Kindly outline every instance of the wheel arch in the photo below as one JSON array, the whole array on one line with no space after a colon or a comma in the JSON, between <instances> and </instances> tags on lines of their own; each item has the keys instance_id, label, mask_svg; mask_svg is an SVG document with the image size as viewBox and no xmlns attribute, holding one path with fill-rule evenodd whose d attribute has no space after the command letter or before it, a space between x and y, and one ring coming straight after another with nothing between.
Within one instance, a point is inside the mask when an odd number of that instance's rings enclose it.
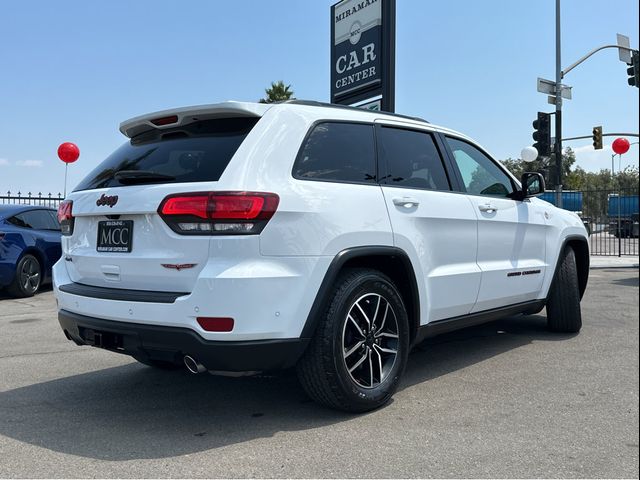
<instances>
[{"instance_id":1,"label":"wheel arch","mask_svg":"<svg viewBox=\"0 0 640 480\"><path fill-rule=\"evenodd\" d=\"M581 299L583 297L588 281L590 261L590 254L588 241L584 236L572 235L565 238L559 251L554 274L554 278L559 267L562 255L566 248L569 247L574 251L578 276L578 281Z\"/></svg>"},{"instance_id":2,"label":"wheel arch","mask_svg":"<svg viewBox=\"0 0 640 480\"><path fill-rule=\"evenodd\" d=\"M322 313L338 275L346 268L355 268L359 267L376 269L390 278L398 289L407 310L409 320L410 338L410 344L415 339L420 322L420 300L418 287L414 270L407 253L397 247L383 246L368 246L364 247L354 247L343 250L336 255L330 265L319 288L301 334L301 338L309 338L313 336Z\"/></svg>"},{"instance_id":3,"label":"wheel arch","mask_svg":"<svg viewBox=\"0 0 640 480\"><path fill-rule=\"evenodd\" d=\"M23 250L18 259L18 263L25 255L29 254L35 257L39 263L43 274L44 274L46 268L46 264L45 259L43 254L40 250L33 246L28 246Z\"/></svg>"}]
</instances>

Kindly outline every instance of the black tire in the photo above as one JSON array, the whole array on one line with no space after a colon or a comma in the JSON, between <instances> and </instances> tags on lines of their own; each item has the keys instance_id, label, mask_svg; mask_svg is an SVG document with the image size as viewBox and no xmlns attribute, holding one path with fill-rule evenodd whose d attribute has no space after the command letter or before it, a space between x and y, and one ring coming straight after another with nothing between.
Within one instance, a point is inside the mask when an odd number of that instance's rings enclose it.
<instances>
[{"instance_id":1,"label":"black tire","mask_svg":"<svg viewBox=\"0 0 640 480\"><path fill-rule=\"evenodd\" d=\"M559 265L552 283L546 305L548 328L552 331L566 333L576 333L580 331L582 325L578 276L575 254L571 247L566 247L561 256Z\"/></svg>"},{"instance_id":2,"label":"black tire","mask_svg":"<svg viewBox=\"0 0 640 480\"><path fill-rule=\"evenodd\" d=\"M42 280L42 268L37 258L30 254L25 254L17 263L15 276L12 282L6 289L11 296L19 298L30 297L34 295L40 288Z\"/></svg>"},{"instance_id":3,"label":"black tire","mask_svg":"<svg viewBox=\"0 0 640 480\"><path fill-rule=\"evenodd\" d=\"M297 375L304 389L313 400L328 407L350 412L366 412L377 408L387 403L398 388L399 382L406 365L409 347L409 331L407 314L401 297L391 280L378 271L370 269L347 269L340 275L330 296L311 342L297 365Z\"/></svg>"}]
</instances>

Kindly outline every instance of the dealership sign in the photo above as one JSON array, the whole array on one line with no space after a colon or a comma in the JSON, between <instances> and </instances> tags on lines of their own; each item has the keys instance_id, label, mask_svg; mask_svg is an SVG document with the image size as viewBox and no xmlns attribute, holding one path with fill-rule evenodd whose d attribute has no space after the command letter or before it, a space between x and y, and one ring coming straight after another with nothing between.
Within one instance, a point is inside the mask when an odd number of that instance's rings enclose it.
<instances>
[{"instance_id":1,"label":"dealership sign","mask_svg":"<svg viewBox=\"0 0 640 480\"><path fill-rule=\"evenodd\" d=\"M331 103L351 105L368 100L379 100L381 110L394 111L395 49L395 0L344 0L331 7Z\"/></svg>"}]
</instances>

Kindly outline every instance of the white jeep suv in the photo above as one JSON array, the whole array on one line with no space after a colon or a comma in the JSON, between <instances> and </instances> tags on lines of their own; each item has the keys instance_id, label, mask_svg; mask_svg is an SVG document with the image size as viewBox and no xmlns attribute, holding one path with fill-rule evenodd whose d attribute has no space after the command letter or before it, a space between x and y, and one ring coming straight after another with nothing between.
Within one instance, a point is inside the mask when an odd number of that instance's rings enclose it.
<instances>
[{"instance_id":1,"label":"white jeep suv","mask_svg":"<svg viewBox=\"0 0 640 480\"><path fill-rule=\"evenodd\" d=\"M521 184L474 142L463 135L416 118L310 102L292 101L279 104L226 103L170 110L137 117L121 124L120 131L130 139L92 171L60 206L63 255L53 270L60 325L69 340L129 355L144 364L164 368L185 364L190 371L239 374L296 367L301 384L312 398L328 406L349 411L367 411L387 403L398 386L411 347L426 337L510 315L536 313L546 306L549 327L554 331L577 332L581 326L580 301L587 283L589 255L588 236L579 217L533 197L545 189L540 174L524 174Z\"/></svg>"}]
</instances>

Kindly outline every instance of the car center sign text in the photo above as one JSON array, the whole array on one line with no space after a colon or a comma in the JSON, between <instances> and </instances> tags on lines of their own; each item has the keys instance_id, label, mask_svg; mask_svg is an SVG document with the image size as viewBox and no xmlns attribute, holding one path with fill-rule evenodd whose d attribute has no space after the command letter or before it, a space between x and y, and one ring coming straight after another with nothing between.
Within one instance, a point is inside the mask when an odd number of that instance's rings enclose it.
<instances>
[{"instance_id":1,"label":"car center sign text","mask_svg":"<svg viewBox=\"0 0 640 480\"><path fill-rule=\"evenodd\" d=\"M341 97L364 87L378 85L381 81L380 55L381 45L381 0L346 0L335 6L334 13L334 37L332 83L335 97Z\"/></svg>"},{"instance_id":2,"label":"car center sign text","mask_svg":"<svg viewBox=\"0 0 640 480\"><path fill-rule=\"evenodd\" d=\"M393 66L394 56L393 48L395 16L395 0L343 0L331 7L331 102L348 105L372 99L380 99L384 110L393 111L393 92L389 93L393 83Z\"/></svg>"}]
</instances>

